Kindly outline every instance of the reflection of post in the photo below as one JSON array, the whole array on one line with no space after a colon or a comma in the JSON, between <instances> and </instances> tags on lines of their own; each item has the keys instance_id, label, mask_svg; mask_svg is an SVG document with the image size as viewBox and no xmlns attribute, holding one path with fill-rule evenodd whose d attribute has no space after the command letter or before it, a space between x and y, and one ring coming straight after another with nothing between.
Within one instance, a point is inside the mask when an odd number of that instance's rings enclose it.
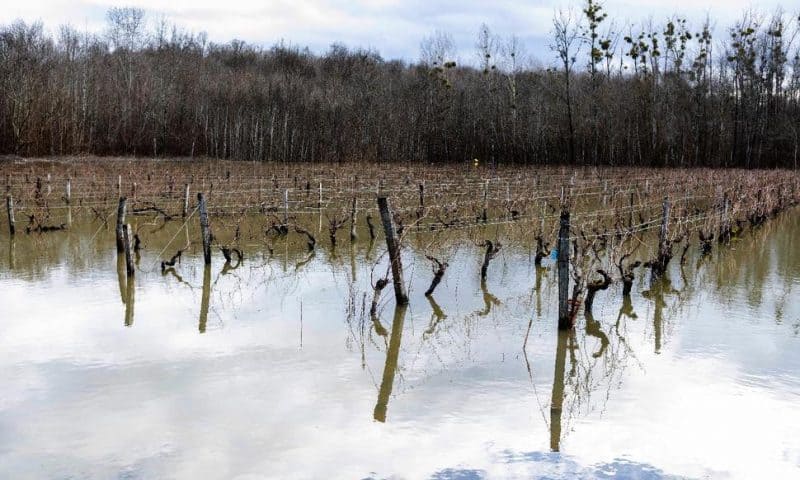
<instances>
[{"instance_id":1,"label":"reflection of post","mask_svg":"<svg viewBox=\"0 0 800 480\"><path fill-rule=\"evenodd\" d=\"M12 270L15 268L15 241L14 237L11 237L9 243L9 269Z\"/></svg>"},{"instance_id":2,"label":"reflection of post","mask_svg":"<svg viewBox=\"0 0 800 480\"><path fill-rule=\"evenodd\" d=\"M395 309L390 339L381 383L377 402L374 411L374 419L380 422L385 422L386 418L388 403L393 387L393 383L397 367L403 327L406 310L406 306L402 305L398 305Z\"/></svg>"},{"instance_id":3,"label":"reflection of post","mask_svg":"<svg viewBox=\"0 0 800 480\"><path fill-rule=\"evenodd\" d=\"M560 448L562 412L564 396L564 380L566 359L567 345L571 331L560 330L558 333L558 338L555 363L551 405L550 440L551 451L558 452Z\"/></svg>"},{"instance_id":4,"label":"reflection of post","mask_svg":"<svg viewBox=\"0 0 800 480\"><path fill-rule=\"evenodd\" d=\"M671 284L667 276L658 278L649 290L642 292L642 295L654 302L654 313L653 320L655 343L655 354L660 353L662 343L663 325L663 309L666 305L664 298L665 292L672 292Z\"/></svg>"},{"instance_id":5,"label":"reflection of post","mask_svg":"<svg viewBox=\"0 0 800 480\"><path fill-rule=\"evenodd\" d=\"M126 297L125 308L125 326L130 328L133 324L134 318L135 289L135 281L133 276L129 276L127 280L127 284L125 296Z\"/></svg>"},{"instance_id":6,"label":"reflection of post","mask_svg":"<svg viewBox=\"0 0 800 480\"><path fill-rule=\"evenodd\" d=\"M355 285L357 274L356 264L355 257L356 254L355 249L355 244L351 241L350 248L350 256L351 276L351 280Z\"/></svg>"},{"instance_id":7,"label":"reflection of post","mask_svg":"<svg viewBox=\"0 0 800 480\"><path fill-rule=\"evenodd\" d=\"M663 307L666 305L663 297L662 285L657 285L654 294L654 325L655 347L655 353L660 353L662 344L663 322Z\"/></svg>"},{"instance_id":8,"label":"reflection of post","mask_svg":"<svg viewBox=\"0 0 800 480\"><path fill-rule=\"evenodd\" d=\"M199 324L199 333L205 333L209 307L211 284L211 270L209 265L204 266L201 306Z\"/></svg>"},{"instance_id":9,"label":"reflection of post","mask_svg":"<svg viewBox=\"0 0 800 480\"><path fill-rule=\"evenodd\" d=\"M117 259L117 264L118 282L121 299L123 304L127 303L126 302L126 260L124 256L118 254Z\"/></svg>"}]
</instances>

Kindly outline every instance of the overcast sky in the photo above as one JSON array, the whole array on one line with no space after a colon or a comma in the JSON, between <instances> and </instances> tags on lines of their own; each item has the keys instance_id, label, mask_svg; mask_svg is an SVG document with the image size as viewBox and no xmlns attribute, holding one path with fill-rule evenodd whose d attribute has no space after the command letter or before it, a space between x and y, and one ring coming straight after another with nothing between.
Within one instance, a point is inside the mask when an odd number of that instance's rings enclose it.
<instances>
[{"instance_id":1,"label":"overcast sky","mask_svg":"<svg viewBox=\"0 0 800 480\"><path fill-rule=\"evenodd\" d=\"M459 50L459 60L472 62L476 34L481 23L486 22L494 33L519 36L529 54L549 63L548 36L554 11L561 7L580 6L582 2L575 0L368 0L137 0L7 0L0 12L0 22L7 23L19 18L29 21L41 20L49 31L55 31L58 25L68 23L77 29L103 32L106 12L110 6L137 6L145 9L151 24L163 17L187 30L207 33L212 42L226 42L234 38L268 46L282 39L292 44L309 47L316 52L324 52L335 40L350 46L369 47L379 51L386 58L418 59L420 40L435 30L445 31L453 36ZM749 0L609 0L604 2L609 18L621 23L652 18L657 21L677 12L698 23L709 13L722 28L731 23L747 9L755 7L758 11L770 13L780 5L796 14L800 9L794 0L764 0L757 2Z\"/></svg>"}]
</instances>

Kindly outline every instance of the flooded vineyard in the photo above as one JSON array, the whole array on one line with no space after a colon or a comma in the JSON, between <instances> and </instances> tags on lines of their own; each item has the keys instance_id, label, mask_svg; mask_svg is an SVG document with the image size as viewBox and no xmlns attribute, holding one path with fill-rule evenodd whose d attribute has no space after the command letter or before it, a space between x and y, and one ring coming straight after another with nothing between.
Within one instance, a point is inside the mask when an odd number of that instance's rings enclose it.
<instances>
[{"instance_id":1,"label":"flooded vineyard","mask_svg":"<svg viewBox=\"0 0 800 480\"><path fill-rule=\"evenodd\" d=\"M800 470L800 306L800 252L796 240L800 234L800 174L784 171L521 167L263 163L113 159L69 159L0 163L6 200L0 220L0 382L0 478L609 478L795 478Z\"/></svg>"}]
</instances>

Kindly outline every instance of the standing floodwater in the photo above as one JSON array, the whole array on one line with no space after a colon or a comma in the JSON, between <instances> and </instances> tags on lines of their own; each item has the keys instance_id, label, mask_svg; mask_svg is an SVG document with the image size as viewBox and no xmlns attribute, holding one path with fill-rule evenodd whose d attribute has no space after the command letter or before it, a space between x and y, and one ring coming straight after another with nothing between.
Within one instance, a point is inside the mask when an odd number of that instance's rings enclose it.
<instances>
[{"instance_id":1,"label":"standing floodwater","mask_svg":"<svg viewBox=\"0 0 800 480\"><path fill-rule=\"evenodd\" d=\"M792 478L800 469L800 408L800 309L796 302L800 280L800 255L793 241L800 233L800 177L795 171L608 168L434 166L411 164L386 170L380 164L302 165L230 162L87 159L6 163L7 213L0 221L0 383L0 478L575 478Z\"/></svg>"},{"instance_id":2,"label":"standing floodwater","mask_svg":"<svg viewBox=\"0 0 800 480\"><path fill-rule=\"evenodd\" d=\"M795 301L800 290L800 217L793 209L705 256L694 250L655 285L643 273L635 279L631 299L622 301L620 283L597 295L590 317L581 316L574 331L557 333L555 260L546 257L537 268L533 247L505 245L491 262L486 282L478 274L486 249L467 245L449 253L447 273L431 298L422 296L431 279L422 236L404 251L411 299L408 309L396 310L390 294L381 297L377 319L369 316L374 280L387 266L381 244L365 241L310 253L276 241L268 248L250 248L241 262L226 263L217 252L206 270L198 240L167 273L162 273L156 247L177 236L177 246L200 235L194 227L184 232L178 223L137 227L145 241L132 290L114 250L114 229L84 217L64 232L2 238L0 261L0 352L0 478L287 478L465 478L600 477L789 478L800 469L800 408L800 309Z\"/></svg>"}]
</instances>

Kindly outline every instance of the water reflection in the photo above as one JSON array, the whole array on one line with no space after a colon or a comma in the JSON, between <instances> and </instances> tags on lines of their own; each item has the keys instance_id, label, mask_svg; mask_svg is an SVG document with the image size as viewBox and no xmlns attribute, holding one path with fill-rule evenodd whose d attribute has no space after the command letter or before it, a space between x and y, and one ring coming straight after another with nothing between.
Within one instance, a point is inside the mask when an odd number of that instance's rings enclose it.
<instances>
[{"instance_id":1,"label":"water reflection","mask_svg":"<svg viewBox=\"0 0 800 480\"><path fill-rule=\"evenodd\" d=\"M11 237L9 241L8 252L8 258L9 270L14 270L16 262L15 256L16 242L15 238Z\"/></svg>"},{"instance_id":2,"label":"water reflection","mask_svg":"<svg viewBox=\"0 0 800 480\"><path fill-rule=\"evenodd\" d=\"M210 299L211 287L211 265L205 265L203 271L203 278L201 302L199 320L199 324L198 328L200 334L205 333L207 323Z\"/></svg>"},{"instance_id":3,"label":"water reflection","mask_svg":"<svg viewBox=\"0 0 800 480\"><path fill-rule=\"evenodd\" d=\"M482 278L480 283L480 287L484 304L484 307L475 313L479 316L485 316L489 315L493 306L497 306L501 305L500 300L495 296L489 292L487 285L486 279Z\"/></svg>"},{"instance_id":4,"label":"water reflection","mask_svg":"<svg viewBox=\"0 0 800 480\"><path fill-rule=\"evenodd\" d=\"M403 305L399 305L395 307L391 332L381 381L378 396L373 415L374 419L380 422L386 422L389 399L392 392L396 371L398 367L398 360L403 332L404 321L407 307Z\"/></svg>"},{"instance_id":5,"label":"water reflection","mask_svg":"<svg viewBox=\"0 0 800 480\"><path fill-rule=\"evenodd\" d=\"M664 314L664 310L667 305L664 295L680 293L674 289L668 274L664 274L652 282L650 289L642 292L642 296L653 302L653 312L654 352L657 354L661 352L664 332L664 325L665 321Z\"/></svg>"},{"instance_id":6,"label":"water reflection","mask_svg":"<svg viewBox=\"0 0 800 480\"><path fill-rule=\"evenodd\" d=\"M447 318L447 316L436 301L432 295L427 295L426 297L428 301L431 308L431 316L428 328L424 332L423 336L429 336L434 335L438 326L441 322Z\"/></svg>"},{"instance_id":7,"label":"water reflection","mask_svg":"<svg viewBox=\"0 0 800 480\"><path fill-rule=\"evenodd\" d=\"M135 293L135 277L130 275L127 279L126 291L124 301L125 299L125 316L124 325L127 327L131 327L134 322L134 315Z\"/></svg>"},{"instance_id":8,"label":"water reflection","mask_svg":"<svg viewBox=\"0 0 800 480\"><path fill-rule=\"evenodd\" d=\"M568 348L571 354L576 347L575 335L574 331L563 331L559 330L558 332L554 371L550 413L550 450L554 452L559 452L562 433L562 420L565 392L565 368ZM574 377L575 371L574 366L569 373ZM575 360L574 355L571 355L571 361L573 365Z\"/></svg>"},{"instance_id":9,"label":"water reflection","mask_svg":"<svg viewBox=\"0 0 800 480\"><path fill-rule=\"evenodd\" d=\"M596 338L600 341L600 349L592 354L592 358L598 358L603 355L610 343L608 336L603 332L601 323L597 321L591 311L585 311L585 331L586 335Z\"/></svg>"},{"instance_id":10,"label":"water reflection","mask_svg":"<svg viewBox=\"0 0 800 480\"><path fill-rule=\"evenodd\" d=\"M534 289L536 297L536 315L541 317L542 313L542 281L546 274L547 270L546 268L539 265L535 265L535 284Z\"/></svg>"},{"instance_id":11,"label":"water reflection","mask_svg":"<svg viewBox=\"0 0 800 480\"><path fill-rule=\"evenodd\" d=\"M126 280L124 260L115 259L113 231L96 224L86 228L77 212L72 231L17 237L15 271L12 249L0 259L0 313L6 325L0 340L0 374L9 392L0 403L0 423L15 436L0 436L0 477L18 478L23 465L41 464L41 439L58 439L47 446L64 465L41 467L48 478L79 470L81 465L106 465L103 477L158 477L193 464L219 479L260 471L276 477L319 477L333 470L348 478L426 478L476 472L489 477L558 478L632 473L651 476L760 478L744 461L783 473L800 464L800 444L789 430L800 421L794 400L800 393L800 309L796 302L800 262L794 240L800 231L796 218L745 235L728 247L719 246L699 265L696 249L651 287L642 269L628 298L616 284L596 299L593 313L582 315L574 332L558 333L555 324L553 270L533 264L528 249L507 244L503 268L491 270L487 281L480 282L470 248L454 249L445 279L433 297L422 297L431 277L420 273L431 240L410 235L403 259L408 261L412 310L394 309L392 320L368 315L372 275L386 272L385 247L379 242L350 242L335 258L324 245L309 253L302 237L274 239L267 246L257 234L245 231L247 262L228 262L203 269L197 242L187 248L184 262L160 274L158 253L178 231L176 224L138 227L146 242L135 280ZM110 442L116 431L126 431L126 444L160 440L140 458L128 448ZM99 425L114 425L113 432L92 436L71 418L93 418ZM227 328L206 330L212 292L215 315ZM96 321L118 310L120 300L125 306L125 323ZM188 453L195 444L224 456L199 458ZM146 406L120 403L119 398L156 398ZM740 411L765 410L762 419L741 418ZM49 320L54 310L66 312L58 325ZM235 244L220 225L220 243ZM111 269L116 268L119 293L113 289ZM253 444L242 453L225 446ZM708 400L687 407L685 398ZM380 307L391 306L391 296L385 294ZM21 294L36 300L20 306ZM187 242L197 233L186 228ZM77 313L75 298L85 299ZM270 434L291 429L293 435Z\"/></svg>"},{"instance_id":12,"label":"water reflection","mask_svg":"<svg viewBox=\"0 0 800 480\"><path fill-rule=\"evenodd\" d=\"M116 267L118 284L120 296L122 303L126 305L127 299L127 283L126 276L127 278L126 263L124 255L117 255L117 260Z\"/></svg>"}]
</instances>

